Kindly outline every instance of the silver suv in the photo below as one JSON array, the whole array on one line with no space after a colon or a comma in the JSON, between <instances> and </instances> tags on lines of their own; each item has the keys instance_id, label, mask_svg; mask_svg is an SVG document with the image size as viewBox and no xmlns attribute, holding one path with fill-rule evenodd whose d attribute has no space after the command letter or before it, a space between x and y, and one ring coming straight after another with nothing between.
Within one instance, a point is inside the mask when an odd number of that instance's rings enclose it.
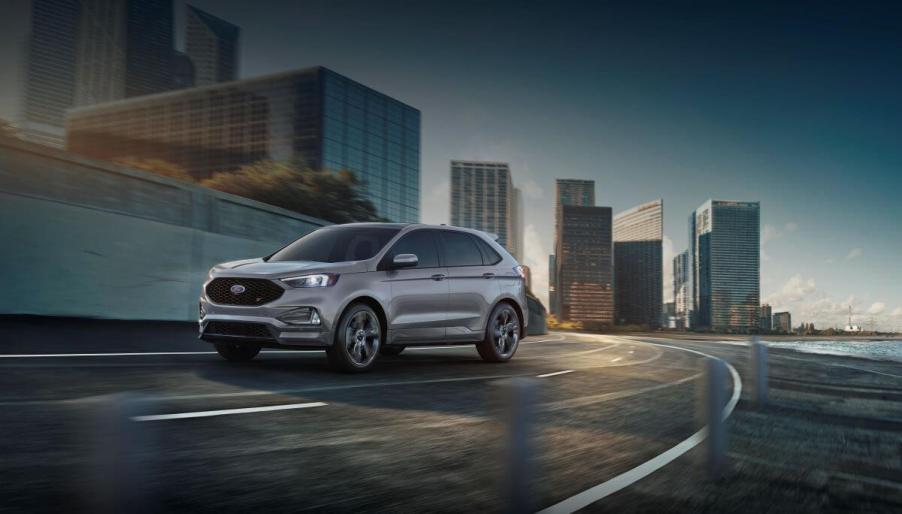
<instances>
[{"instance_id":1,"label":"silver suv","mask_svg":"<svg viewBox=\"0 0 902 514\"><path fill-rule=\"evenodd\" d=\"M322 227L267 257L223 263L211 268L200 299L200 338L214 343L218 352L229 361L246 361L255 357L262 347L325 350L332 364L343 371L358 372L371 368L378 354L397 355L407 346L424 345L475 344L481 357L488 362L505 362L513 356L527 324L527 302L523 270L512 256L484 232L454 227L411 224L359 223Z\"/></svg>"}]
</instances>

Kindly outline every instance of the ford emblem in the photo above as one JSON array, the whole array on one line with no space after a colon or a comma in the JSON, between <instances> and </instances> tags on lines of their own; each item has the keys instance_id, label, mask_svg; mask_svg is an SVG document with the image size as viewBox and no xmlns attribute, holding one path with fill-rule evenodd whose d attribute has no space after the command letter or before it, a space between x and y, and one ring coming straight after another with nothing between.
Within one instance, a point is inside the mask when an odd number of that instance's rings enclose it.
<instances>
[{"instance_id":1,"label":"ford emblem","mask_svg":"<svg viewBox=\"0 0 902 514\"><path fill-rule=\"evenodd\" d=\"M230 287L230 292L234 295L238 295L243 293L246 291L246 287L240 284L235 284Z\"/></svg>"}]
</instances>

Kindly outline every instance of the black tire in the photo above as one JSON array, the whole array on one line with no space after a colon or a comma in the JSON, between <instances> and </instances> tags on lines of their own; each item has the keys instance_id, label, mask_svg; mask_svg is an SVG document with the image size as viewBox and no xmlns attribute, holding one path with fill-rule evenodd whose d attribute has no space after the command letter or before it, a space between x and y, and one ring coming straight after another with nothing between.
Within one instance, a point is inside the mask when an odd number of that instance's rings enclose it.
<instances>
[{"instance_id":1,"label":"black tire","mask_svg":"<svg viewBox=\"0 0 902 514\"><path fill-rule=\"evenodd\" d=\"M380 351L383 330L379 318L371 307L362 303L355 303L348 307L340 318L335 328L333 345L326 350L330 363L336 369L344 372L355 373L367 371L372 368Z\"/></svg>"},{"instance_id":2,"label":"black tire","mask_svg":"<svg viewBox=\"0 0 902 514\"><path fill-rule=\"evenodd\" d=\"M381 355L392 356L396 356L401 354L407 346L401 345L385 345L380 347L379 352Z\"/></svg>"},{"instance_id":3,"label":"black tire","mask_svg":"<svg viewBox=\"0 0 902 514\"><path fill-rule=\"evenodd\" d=\"M231 362L248 362L258 355L261 349L258 345L239 343L215 343L215 347L218 353L225 359Z\"/></svg>"},{"instance_id":4,"label":"black tire","mask_svg":"<svg viewBox=\"0 0 902 514\"><path fill-rule=\"evenodd\" d=\"M487 323L484 339L476 345L479 354L485 362L506 362L511 359L516 352L520 342L521 322L516 310L509 303L500 303L493 310Z\"/></svg>"}]
</instances>

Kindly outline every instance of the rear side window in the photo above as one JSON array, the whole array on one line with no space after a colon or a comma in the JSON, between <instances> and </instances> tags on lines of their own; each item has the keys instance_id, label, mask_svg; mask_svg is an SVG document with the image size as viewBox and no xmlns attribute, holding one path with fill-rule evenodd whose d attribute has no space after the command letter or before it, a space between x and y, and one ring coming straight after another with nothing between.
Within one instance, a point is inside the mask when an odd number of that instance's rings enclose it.
<instances>
[{"instance_id":1,"label":"rear side window","mask_svg":"<svg viewBox=\"0 0 902 514\"><path fill-rule=\"evenodd\" d=\"M474 238L483 254L483 262L487 265L494 265L500 262L503 258L486 242L478 237L474 237Z\"/></svg>"},{"instance_id":2,"label":"rear side window","mask_svg":"<svg viewBox=\"0 0 902 514\"><path fill-rule=\"evenodd\" d=\"M445 231L440 232L443 245L443 264L446 266L479 266L483 265L483 258L475 238L463 232Z\"/></svg>"},{"instance_id":3,"label":"rear side window","mask_svg":"<svg viewBox=\"0 0 902 514\"><path fill-rule=\"evenodd\" d=\"M404 254L415 254L418 258L418 264L415 268L426 268L439 267L437 248L433 231L429 230L415 230L403 236L391 249L387 254L387 262L391 262L395 255Z\"/></svg>"}]
</instances>

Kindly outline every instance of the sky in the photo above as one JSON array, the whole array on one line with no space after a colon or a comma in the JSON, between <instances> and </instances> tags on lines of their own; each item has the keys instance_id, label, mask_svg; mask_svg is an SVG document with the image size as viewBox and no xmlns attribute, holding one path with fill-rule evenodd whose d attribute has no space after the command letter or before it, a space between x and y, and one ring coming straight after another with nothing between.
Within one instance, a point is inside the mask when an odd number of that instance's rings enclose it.
<instances>
[{"instance_id":1,"label":"sky","mask_svg":"<svg viewBox=\"0 0 902 514\"><path fill-rule=\"evenodd\" d=\"M708 198L760 201L762 229L762 300L793 314L793 323L814 322L816 326L844 325L850 304L857 323L884 329L902 328L902 273L897 262L902 254L902 143L902 12L890 3L699 3L585 2L293 1L195 0L194 5L242 26L241 77L249 77L315 65L325 66L422 110L421 219L438 224L449 221L449 160L478 159L510 162L515 184L525 192L525 262L533 270L534 288L542 299L547 295L547 255L552 250L554 178L595 179L597 203L618 211L662 197L665 211L665 300L670 298L671 256L687 247L687 217Z\"/></svg>"}]
</instances>

